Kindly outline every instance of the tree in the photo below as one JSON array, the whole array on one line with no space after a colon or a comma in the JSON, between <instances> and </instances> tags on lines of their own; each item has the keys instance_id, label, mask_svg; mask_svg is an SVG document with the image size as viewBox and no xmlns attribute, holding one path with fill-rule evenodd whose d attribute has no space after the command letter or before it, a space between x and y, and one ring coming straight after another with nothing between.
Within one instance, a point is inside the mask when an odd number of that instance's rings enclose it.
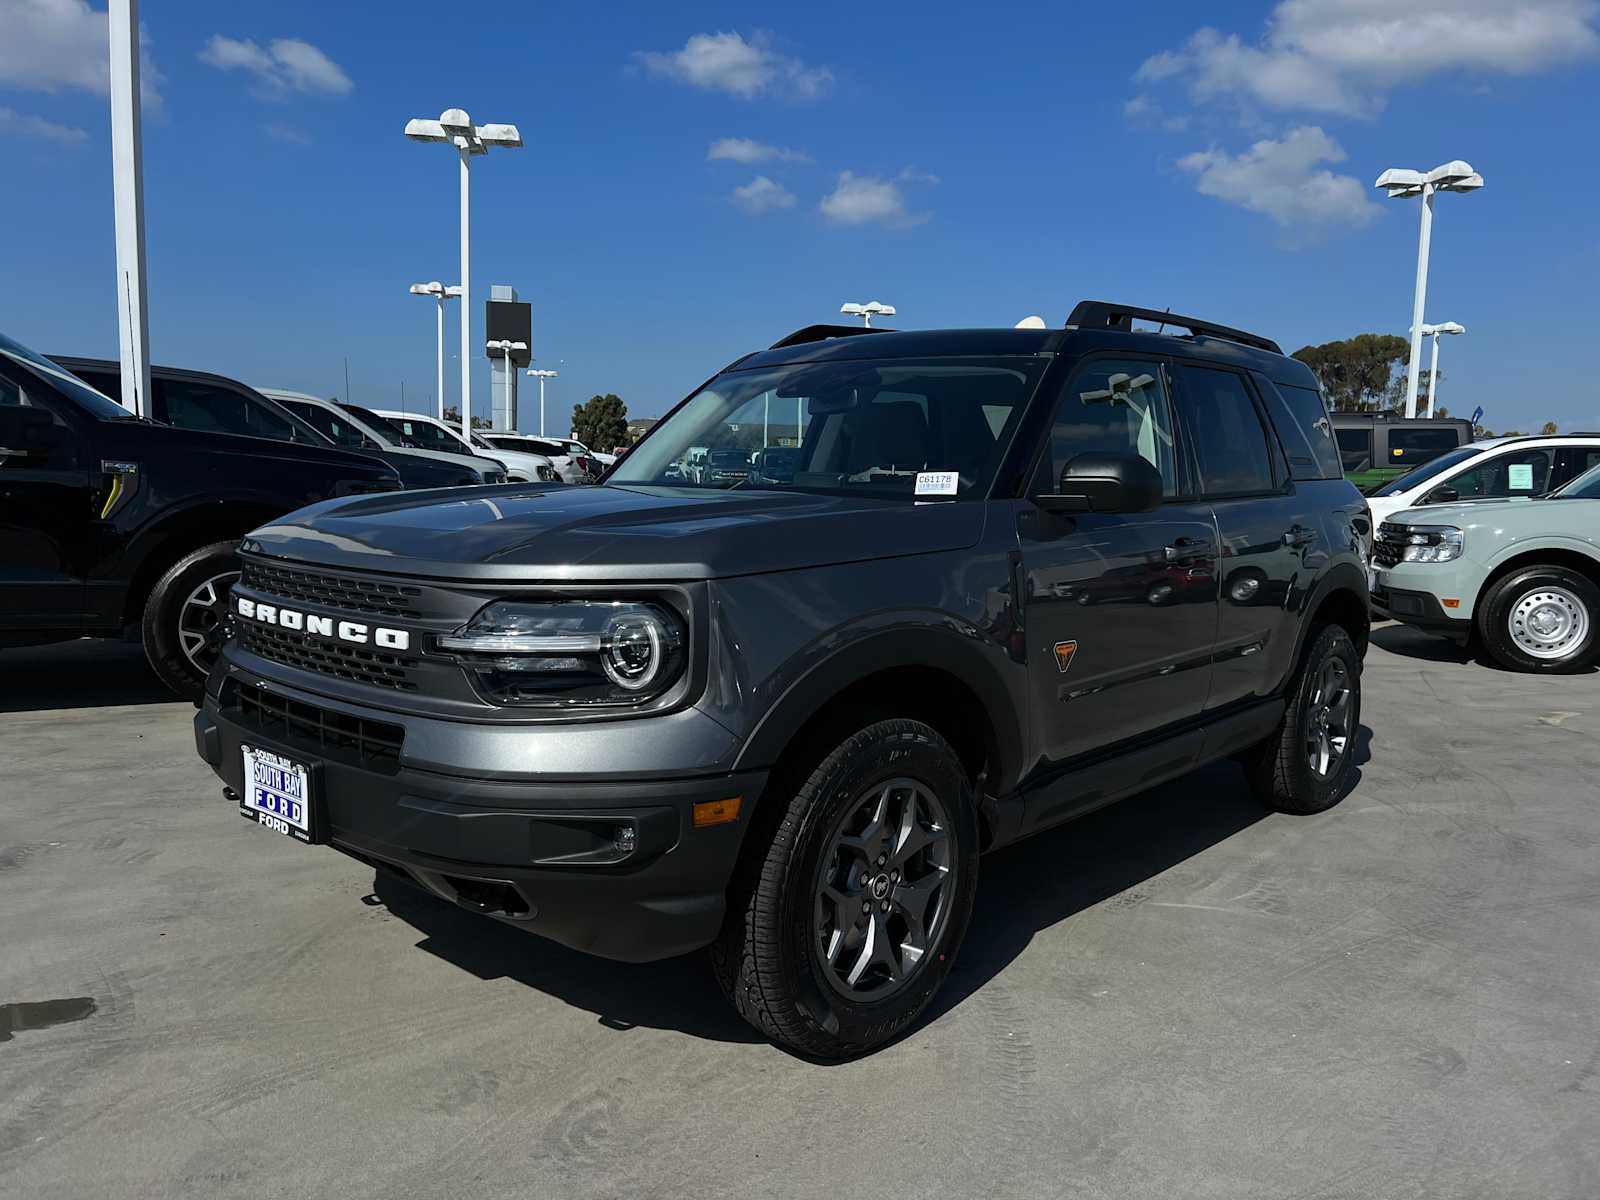
<instances>
[{"instance_id":1,"label":"tree","mask_svg":"<svg viewBox=\"0 0 1600 1200\"><path fill-rule=\"evenodd\" d=\"M574 406L572 417L572 436L592 449L606 453L628 442L627 411L626 404L616 394L609 393L602 395L596 394L587 401Z\"/></svg>"},{"instance_id":2,"label":"tree","mask_svg":"<svg viewBox=\"0 0 1600 1200\"><path fill-rule=\"evenodd\" d=\"M458 406L450 406L444 410L442 420L454 430L458 430L460 426L460 412ZM471 420L471 429L480 430L492 428L492 422L475 414Z\"/></svg>"},{"instance_id":3,"label":"tree","mask_svg":"<svg viewBox=\"0 0 1600 1200\"><path fill-rule=\"evenodd\" d=\"M1295 352L1293 357L1309 366L1317 376L1332 408L1336 411L1368 412L1391 406L1403 399L1404 375L1409 356L1409 343L1400 336L1369 333L1316 346L1306 346Z\"/></svg>"},{"instance_id":4,"label":"tree","mask_svg":"<svg viewBox=\"0 0 1600 1200\"><path fill-rule=\"evenodd\" d=\"M1544 435L1554 435L1559 432L1558 423L1554 421L1547 421L1542 427L1540 432Z\"/></svg>"}]
</instances>

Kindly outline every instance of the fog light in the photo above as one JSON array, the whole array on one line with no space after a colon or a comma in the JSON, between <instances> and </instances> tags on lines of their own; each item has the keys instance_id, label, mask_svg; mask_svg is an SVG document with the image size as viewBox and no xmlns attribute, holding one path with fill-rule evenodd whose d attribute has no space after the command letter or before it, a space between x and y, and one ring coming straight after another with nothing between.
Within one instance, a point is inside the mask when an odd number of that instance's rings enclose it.
<instances>
[{"instance_id":1,"label":"fog light","mask_svg":"<svg viewBox=\"0 0 1600 1200\"><path fill-rule=\"evenodd\" d=\"M619 825L614 828L613 837L613 847L620 853L632 853L637 847L637 833L635 827L631 825Z\"/></svg>"}]
</instances>

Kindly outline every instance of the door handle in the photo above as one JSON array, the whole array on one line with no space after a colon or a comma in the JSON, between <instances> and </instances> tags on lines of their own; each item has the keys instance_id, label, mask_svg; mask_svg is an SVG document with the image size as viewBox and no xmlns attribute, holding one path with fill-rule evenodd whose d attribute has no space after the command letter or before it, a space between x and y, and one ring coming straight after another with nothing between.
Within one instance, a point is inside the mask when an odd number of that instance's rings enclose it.
<instances>
[{"instance_id":1,"label":"door handle","mask_svg":"<svg viewBox=\"0 0 1600 1200\"><path fill-rule=\"evenodd\" d=\"M1183 559L1197 557L1196 551L1205 546L1208 542L1204 539L1184 536L1176 539L1174 543L1164 547L1164 556L1166 561L1173 562Z\"/></svg>"},{"instance_id":2,"label":"door handle","mask_svg":"<svg viewBox=\"0 0 1600 1200\"><path fill-rule=\"evenodd\" d=\"M1294 548L1306 546L1315 540L1315 531L1302 525L1296 524L1282 534L1282 541L1285 546Z\"/></svg>"}]
</instances>

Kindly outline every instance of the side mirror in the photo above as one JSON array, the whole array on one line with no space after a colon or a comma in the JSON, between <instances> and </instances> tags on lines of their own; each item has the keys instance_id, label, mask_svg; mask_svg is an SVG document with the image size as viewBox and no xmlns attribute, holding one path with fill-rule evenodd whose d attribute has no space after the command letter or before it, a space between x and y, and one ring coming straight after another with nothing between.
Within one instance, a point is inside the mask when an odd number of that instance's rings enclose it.
<instances>
[{"instance_id":1,"label":"side mirror","mask_svg":"<svg viewBox=\"0 0 1600 1200\"><path fill-rule=\"evenodd\" d=\"M1440 485L1426 494L1425 503L1451 503L1459 500L1459 492L1448 485Z\"/></svg>"},{"instance_id":2,"label":"side mirror","mask_svg":"<svg viewBox=\"0 0 1600 1200\"><path fill-rule=\"evenodd\" d=\"M1035 503L1043 510L1053 512L1077 512L1132 513L1153 511L1163 502L1163 481L1159 471L1143 457L1129 453L1085 452L1075 456L1064 465L1056 494L1036 496Z\"/></svg>"},{"instance_id":3,"label":"side mirror","mask_svg":"<svg viewBox=\"0 0 1600 1200\"><path fill-rule=\"evenodd\" d=\"M60 446L65 439L65 431L56 424L50 412L34 407L15 405L2 405L0 409L0 457L24 457L44 455Z\"/></svg>"}]
</instances>

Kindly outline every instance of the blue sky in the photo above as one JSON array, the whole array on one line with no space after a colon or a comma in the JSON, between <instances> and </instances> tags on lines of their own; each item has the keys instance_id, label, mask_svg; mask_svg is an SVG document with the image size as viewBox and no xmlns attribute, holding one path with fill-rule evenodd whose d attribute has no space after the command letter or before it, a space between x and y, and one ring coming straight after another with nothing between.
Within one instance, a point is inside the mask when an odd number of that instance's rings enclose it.
<instances>
[{"instance_id":1,"label":"blue sky","mask_svg":"<svg viewBox=\"0 0 1600 1200\"><path fill-rule=\"evenodd\" d=\"M536 355L562 374L550 387L553 413L597 391L617 391L636 415L657 414L729 360L804 324L833 319L843 300L894 302L900 327L1010 324L1033 312L1058 325L1078 298L1102 298L1190 312L1269 334L1289 348L1367 331L1404 333L1410 319L1417 203L1385 200L1369 186L1383 168L1468 159L1488 180L1481 193L1439 199L1427 319L1461 321L1469 332L1443 346L1441 400L1459 414L1482 404L1490 426L1600 428L1600 384L1579 369L1596 313L1600 13L1592 0L1416 0L1312 0L1215 6L1202 18L1193 4L1014 6L921 5L913 22L897 6L462 5L442 24L438 4L210 3L144 0L142 15L153 90L144 122L151 337L154 360L327 395L343 393L345 356L355 401L425 407L433 392L433 307L405 290L412 281L456 277L456 166L448 149L406 142L405 119L463 106L479 121L515 121L527 146L474 161L474 320L493 283L512 283L534 306ZM0 329L46 352L116 355L116 315L103 12L80 0L0 0ZM488 412L488 368L476 333L475 411Z\"/></svg>"}]
</instances>

